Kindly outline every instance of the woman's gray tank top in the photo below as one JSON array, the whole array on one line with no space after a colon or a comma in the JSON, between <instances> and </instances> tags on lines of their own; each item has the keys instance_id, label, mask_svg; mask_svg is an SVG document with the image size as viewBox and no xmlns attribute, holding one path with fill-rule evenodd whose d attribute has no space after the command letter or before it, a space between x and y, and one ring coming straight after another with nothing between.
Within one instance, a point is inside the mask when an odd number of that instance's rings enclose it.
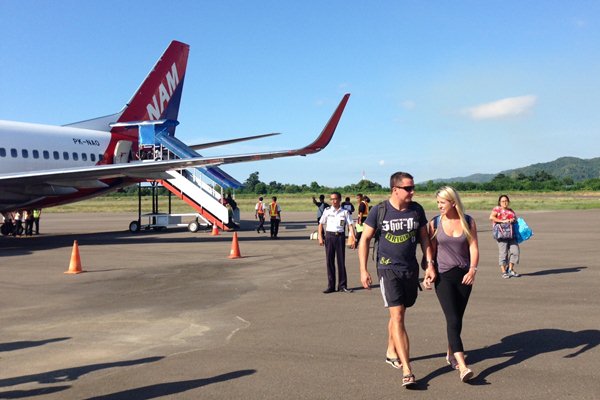
<instances>
[{"instance_id":1,"label":"woman's gray tank top","mask_svg":"<svg viewBox=\"0 0 600 400\"><path fill-rule=\"evenodd\" d=\"M440 221L437 230L436 238L438 243L437 250L437 264L439 273L443 273L448 271L455 267L459 267L464 269L468 269L470 264L470 255L468 239L464 233L459 237L453 237L449 236L444 232L441 220Z\"/></svg>"}]
</instances>

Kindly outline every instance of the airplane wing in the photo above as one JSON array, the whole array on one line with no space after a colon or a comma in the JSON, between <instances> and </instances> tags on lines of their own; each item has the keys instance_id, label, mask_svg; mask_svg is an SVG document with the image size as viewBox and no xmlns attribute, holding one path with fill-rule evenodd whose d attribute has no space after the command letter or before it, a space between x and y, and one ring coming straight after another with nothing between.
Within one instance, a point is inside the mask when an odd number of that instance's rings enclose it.
<instances>
[{"instance_id":1,"label":"airplane wing","mask_svg":"<svg viewBox=\"0 0 600 400\"><path fill-rule=\"evenodd\" d=\"M199 150L207 148L220 146L245 141L268 137L281 134L279 133L270 133L266 134L258 135L225 140L193 145L188 145L191 149L195 150Z\"/></svg>"},{"instance_id":2,"label":"airplane wing","mask_svg":"<svg viewBox=\"0 0 600 400\"><path fill-rule=\"evenodd\" d=\"M263 160L294 156L304 156L318 152L328 145L334 133L350 95L346 93L335 111L319 136L310 144L300 149L258 153L209 157L197 157L164 161L136 162L61 169L10 174L0 174L0 186L23 185L42 185L88 187L97 187L102 185L101 179L120 178L126 177L138 179L163 179L167 178L165 171L194 167L218 166L224 164Z\"/></svg>"}]
</instances>

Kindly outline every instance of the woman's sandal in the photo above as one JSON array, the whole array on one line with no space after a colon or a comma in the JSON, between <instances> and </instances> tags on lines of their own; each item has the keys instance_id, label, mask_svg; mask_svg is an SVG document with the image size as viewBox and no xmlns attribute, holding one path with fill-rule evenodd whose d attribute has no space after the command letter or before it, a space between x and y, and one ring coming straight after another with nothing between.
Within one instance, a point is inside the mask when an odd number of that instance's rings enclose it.
<instances>
[{"instance_id":1,"label":"woman's sandal","mask_svg":"<svg viewBox=\"0 0 600 400\"><path fill-rule=\"evenodd\" d=\"M403 375L402 382L402 386L406 388L416 385L416 380L414 374L410 373L412 374Z\"/></svg>"},{"instance_id":2,"label":"woman's sandal","mask_svg":"<svg viewBox=\"0 0 600 400\"><path fill-rule=\"evenodd\" d=\"M451 358L447 354L446 359L446 361L448 365L450 365L452 369L454 369L458 370L459 368L459 367L458 363L454 357L453 355Z\"/></svg>"},{"instance_id":3,"label":"woman's sandal","mask_svg":"<svg viewBox=\"0 0 600 400\"><path fill-rule=\"evenodd\" d=\"M460 379L462 382L466 382L472 378L474 374L469 368L467 368L461 372L460 373Z\"/></svg>"},{"instance_id":4,"label":"woman's sandal","mask_svg":"<svg viewBox=\"0 0 600 400\"><path fill-rule=\"evenodd\" d=\"M392 366L393 368L398 369L402 368L402 363L401 363L399 358L392 358L386 357L386 363Z\"/></svg>"}]
</instances>

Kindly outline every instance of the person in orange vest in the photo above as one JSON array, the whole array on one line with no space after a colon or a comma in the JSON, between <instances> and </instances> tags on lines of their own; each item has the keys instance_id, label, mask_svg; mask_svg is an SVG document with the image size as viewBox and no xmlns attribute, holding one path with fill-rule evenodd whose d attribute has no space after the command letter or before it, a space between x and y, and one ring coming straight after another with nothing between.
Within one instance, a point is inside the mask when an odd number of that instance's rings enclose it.
<instances>
[{"instance_id":1,"label":"person in orange vest","mask_svg":"<svg viewBox=\"0 0 600 400\"><path fill-rule=\"evenodd\" d=\"M272 196L272 202L269 207L270 219L270 229L271 239L277 239L278 232L281 219L281 209L277 202L277 196Z\"/></svg>"},{"instance_id":2,"label":"person in orange vest","mask_svg":"<svg viewBox=\"0 0 600 400\"><path fill-rule=\"evenodd\" d=\"M259 219L259 224L256 229L258 234L259 232L260 234L260 229L262 229L263 233L266 233L264 226L265 218L265 205L263 201L263 197L259 197L258 201L255 206L255 219Z\"/></svg>"}]
</instances>

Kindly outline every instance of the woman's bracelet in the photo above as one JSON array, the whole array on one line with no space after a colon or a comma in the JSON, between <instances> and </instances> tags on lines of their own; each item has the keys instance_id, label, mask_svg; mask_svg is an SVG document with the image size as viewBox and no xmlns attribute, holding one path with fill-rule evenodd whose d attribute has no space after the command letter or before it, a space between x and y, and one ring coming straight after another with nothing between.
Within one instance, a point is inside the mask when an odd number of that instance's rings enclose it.
<instances>
[{"instance_id":1,"label":"woman's bracelet","mask_svg":"<svg viewBox=\"0 0 600 400\"><path fill-rule=\"evenodd\" d=\"M478 270L477 266L470 266L470 269L472 269L476 271Z\"/></svg>"}]
</instances>

